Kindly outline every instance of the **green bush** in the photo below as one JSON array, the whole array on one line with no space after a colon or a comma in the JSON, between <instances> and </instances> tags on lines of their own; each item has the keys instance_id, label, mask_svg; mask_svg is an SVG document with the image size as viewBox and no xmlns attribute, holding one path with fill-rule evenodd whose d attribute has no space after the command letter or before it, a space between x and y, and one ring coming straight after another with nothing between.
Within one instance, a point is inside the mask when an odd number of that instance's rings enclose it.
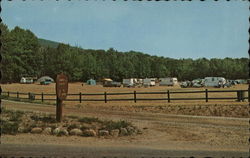
<instances>
[{"instance_id":1,"label":"green bush","mask_svg":"<svg viewBox=\"0 0 250 158\"><path fill-rule=\"evenodd\" d=\"M131 123L123 120L119 120L121 121L105 121L103 122L105 126L104 129L109 130L117 129L124 128L125 128L132 125Z\"/></svg>"},{"instance_id":2,"label":"green bush","mask_svg":"<svg viewBox=\"0 0 250 158\"><path fill-rule=\"evenodd\" d=\"M20 112L17 112L13 113L10 117L10 121L16 122L20 122L21 120L22 115L23 117L23 113Z\"/></svg>"},{"instance_id":3,"label":"green bush","mask_svg":"<svg viewBox=\"0 0 250 158\"><path fill-rule=\"evenodd\" d=\"M89 129L88 127L84 126L83 126L79 128L83 131Z\"/></svg>"},{"instance_id":4,"label":"green bush","mask_svg":"<svg viewBox=\"0 0 250 158\"><path fill-rule=\"evenodd\" d=\"M83 117L81 118L79 118L78 121L83 123L87 123L98 122L103 122L97 118Z\"/></svg>"},{"instance_id":5,"label":"green bush","mask_svg":"<svg viewBox=\"0 0 250 158\"><path fill-rule=\"evenodd\" d=\"M57 122L55 118L53 118L55 117L51 115L49 116L42 116L32 115L30 118L35 121L41 121L47 123L56 123Z\"/></svg>"},{"instance_id":6,"label":"green bush","mask_svg":"<svg viewBox=\"0 0 250 158\"><path fill-rule=\"evenodd\" d=\"M67 129L70 131L72 129L77 128L79 127L75 124L70 124Z\"/></svg>"},{"instance_id":7,"label":"green bush","mask_svg":"<svg viewBox=\"0 0 250 158\"><path fill-rule=\"evenodd\" d=\"M13 135L17 134L19 125L17 122L12 122L2 121L2 127L1 125L2 130L2 133L5 134L13 134Z\"/></svg>"},{"instance_id":8,"label":"green bush","mask_svg":"<svg viewBox=\"0 0 250 158\"><path fill-rule=\"evenodd\" d=\"M79 117L77 116L70 115L71 116L67 116L69 117L67 118L76 119Z\"/></svg>"}]
</instances>

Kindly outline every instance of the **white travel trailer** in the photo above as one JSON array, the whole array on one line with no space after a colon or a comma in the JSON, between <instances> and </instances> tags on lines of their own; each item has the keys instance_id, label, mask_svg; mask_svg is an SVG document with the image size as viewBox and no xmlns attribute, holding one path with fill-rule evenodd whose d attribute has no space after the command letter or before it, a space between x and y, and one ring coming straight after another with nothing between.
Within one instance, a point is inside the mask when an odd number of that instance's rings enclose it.
<instances>
[{"instance_id":1,"label":"white travel trailer","mask_svg":"<svg viewBox=\"0 0 250 158\"><path fill-rule=\"evenodd\" d=\"M204 83L205 87L220 87L224 85L225 83L226 85L226 79L222 77L205 77L205 82Z\"/></svg>"},{"instance_id":2,"label":"white travel trailer","mask_svg":"<svg viewBox=\"0 0 250 158\"><path fill-rule=\"evenodd\" d=\"M137 79L131 78L129 79L123 79L123 83L122 81L124 87L132 87L136 85L137 81Z\"/></svg>"},{"instance_id":3,"label":"white travel trailer","mask_svg":"<svg viewBox=\"0 0 250 158\"><path fill-rule=\"evenodd\" d=\"M33 78L31 77L22 77L20 81L20 83L26 84L30 84L33 83Z\"/></svg>"},{"instance_id":4,"label":"white travel trailer","mask_svg":"<svg viewBox=\"0 0 250 158\"><path fill-rule=\"evenodd\" d=\"M170 77L166 78L159 78L160 83L158 84L161 86L174 86L178 84L178 82L177 78L173 78Z\"/></svg>"},{"instance_id":5,"label":"white travel trailer","mask_svg":"<svg viewBox=\"0 0 250 158\"><path fill-rule=\"evenodd\" d=\"M157 79L153 78L145 78L147 79L143 79L143 85L146 86L155 86L156 85L155 80Z\"/></svg>"}]
</instances>

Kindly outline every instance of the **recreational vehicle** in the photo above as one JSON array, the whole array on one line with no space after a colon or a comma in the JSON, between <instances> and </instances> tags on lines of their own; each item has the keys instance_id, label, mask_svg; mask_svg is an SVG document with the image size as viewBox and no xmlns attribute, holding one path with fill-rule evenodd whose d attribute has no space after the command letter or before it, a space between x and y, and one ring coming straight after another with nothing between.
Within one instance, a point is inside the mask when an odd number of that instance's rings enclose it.
<instances>
[{"instance_id":1,"label":"recreational vehicle","mask_svg":"<svg viewBox=\"0 0 250 158\"><path fill-rule=\"evenodd\" d=\"M204 83L205 87L221 87L226 84L226 79L222 77L205 77L205 82Z\"/></svg>"},{"instance_id":2,"label":"recreational vehicle","mask_svg":"<svg viewBox=\"0 0 250 158\"><path fill-rule=\"evenodd\" d=\"M136 79L131 78L129 79L123 79L123 83L122 81L124 87L131 87L135 86L135 85L137 81Z\"/></svg>"},{"instance_id":3,"label":"recreational vehicle","mask_svg":"<svg viewBox=\"0 0 250 158\"><path fill-rule=\"evenodd\" d=\"M143 85L146 86L155 86L156 85L155 82L155 78L145 78L147 79L143 79Z\"/></svg>"},{"instance_id":4,"label":"recreational vehicle","mask_svg":"<svg viewBox=\"0 0 250 158\"><path fill-rule=\"evenodd\" d=\"M167 77L169 78L159 78L160 83L158 84L161 86L174 86L178 84L178 82L177 78L173 78Z\"/></svg>"},{"instance_id":5,"label":"recreational vehicle","mask_svg":"<svg viewBox=\"0 0 250 158\"><path fill-rule=\"evenodd\" d=\"M25 84L29 84L33 83L33 78L31 77L22 77L20 81L20 83Z\"/></svg>"}]
</instances>

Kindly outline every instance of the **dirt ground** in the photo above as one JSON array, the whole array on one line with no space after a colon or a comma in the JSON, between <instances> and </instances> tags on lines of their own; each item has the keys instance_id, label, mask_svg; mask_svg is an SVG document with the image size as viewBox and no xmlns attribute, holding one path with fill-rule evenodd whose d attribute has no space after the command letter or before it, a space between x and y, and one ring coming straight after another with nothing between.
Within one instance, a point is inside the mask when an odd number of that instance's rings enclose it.
<instances>
[{"instance_id":1,"label":"dirt ground","mask_svg":"<svg viewBox=\"0 0 250 158\"><path fill-rule=\"evenodd\" d=\"M106 120L126 120L131 122L139 128L142 129L143 134L135 136L112 138L88 138L71 136L65 137L48 136L31 134L19 134L15 136L9 135L2 135L1 140L2 144L60 144L86 146L131 146L129 147L138 146L159 149L179 149L208 150L221 151L225 150L238 151L248 151L248 140L249 136L248 127L249 127L248 118L226 117L196 116L180 115L162 113L147 111L133 111L111 108L90 105L88 106L78 107L66 106L64 109L64 115L71 115L95 117ZM55 113L55 106L51 105L47 105L7 101L3 100L2 105L8 109L17 109L27 111L33 111L41 113Z\"/></svg>"},{"instance_id":2,"label":"dirt ground","mask_svg":"<svg viewBox=\"0 0 250 158\"><path fill-rule=\"evenodd\" d=\"M76 102L64 101L64 115L70 115L96 117L106 120L125 120L129 121L142 130L143 134L135 136L112 138L79 137L73 136L63 137L49 136L32 134L2 135L1 140L2 144L57 144L87 146L98 146L147 147L157 149L206 150L221 151L225 150L236 151L248 151L249 146L248 143L249 133L248 129L249 125L249 102L237 102L234 100L214 100L207 103L202 100L200 101L172 101L169 103L166 101L139 101L135 104L133 101L117 102L110 102L106 103L102 102ZM91 86L80 83L69 83L69 93L94 93L131 92L135 91L140 92L163 92L168 90L175 91L204 90L204 88L187 88L159 86L144 88L116 88L102 87L101 85ZM3 84L1 86L3 91L25 92L42 93L55 93L55 84L46 85L32 84ZM26 103L2 100L2 106L8 109L16 109L26 111L34 111L40 113L55 113L55 105ZM237 97L234 91L229 93L209 93L209 97ZM205 94L174 94L170 97L204 97ZM165 95L152 95L142 94L136 97L140 98L168 97ZM237 90L247 89L249 85L238 85L233 87L224 89ZM132 98L134 95L124 95L118 97L125 98ZM207 88L210 90L225 90L222 88ZM78 96L68 96L69 99L78 98ZM114 96L108 96L108 99L115 98ZM45 96L51 98L56 98L53 96ZM103 100L103 95L99 97ZM19 97L28 97L21 95ZM36 98L40 98L39 94ZM82 96L86 98L92 97Z\"/></svg>"}]
</instances>

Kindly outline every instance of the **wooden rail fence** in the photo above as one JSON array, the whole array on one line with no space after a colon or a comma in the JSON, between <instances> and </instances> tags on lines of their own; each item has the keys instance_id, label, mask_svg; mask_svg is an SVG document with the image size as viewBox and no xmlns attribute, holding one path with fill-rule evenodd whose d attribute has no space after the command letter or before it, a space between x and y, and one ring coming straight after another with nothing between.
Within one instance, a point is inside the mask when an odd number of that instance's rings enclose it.
<instances>
[{"instance_id":1,"label":"wooden rail fence","mask_svg":"<svg viewBox=\"0 0 250 158\"><path fill-rule=\"evenodd\" d=\"M115 101L134 101L135 103L138 101L148 101L165 100L169 102L173 101L174 100L205 100L203 101L207 102L210 100L228 100L235 99L238 101L243 101L247 98L249 103L250 101L250 88L246 89L248 90L212 90L204 89L206 90L188 91L172 91L168 90L164 92L141 92L133 91L135 92L114 93L106 93L108 92L100 93L86 93L68 94L68 96L78 96L77 98L73 99L67 99L64 101L77 101L81 103L85 101L102 101L106 103L108 102ZM48 101L56 101L56 95L57 94L47 93L49 94L41 93L34 93L28 92L30 93L16 92L10 92L3 91L0 95L1 99L15 99L19 100L23 99L32 100L40 100L41 102ZM171 97L172 94L180 94L183 93L199 93L204 94L204 97L194 98L181 98ZM235 97L209 97L210 92L211 93L227 93L232 92L236 94ZM163 98L151 98L147 97L141 98L138 97L139 94L150 95L164 94L167 96ZM128 98L114 98L108 99L108 96L121 96L124 95L130 95L134 97ZM91 99L83 98L86 96L103 96L103 99ZM46 98L46 96L54 96L55 98ZM20 95L27 95L27 97L20 97ZM39 95L39 98L35 97ZM248 95L245 94L248 92Z\"/></svg>"}]
</instances>

